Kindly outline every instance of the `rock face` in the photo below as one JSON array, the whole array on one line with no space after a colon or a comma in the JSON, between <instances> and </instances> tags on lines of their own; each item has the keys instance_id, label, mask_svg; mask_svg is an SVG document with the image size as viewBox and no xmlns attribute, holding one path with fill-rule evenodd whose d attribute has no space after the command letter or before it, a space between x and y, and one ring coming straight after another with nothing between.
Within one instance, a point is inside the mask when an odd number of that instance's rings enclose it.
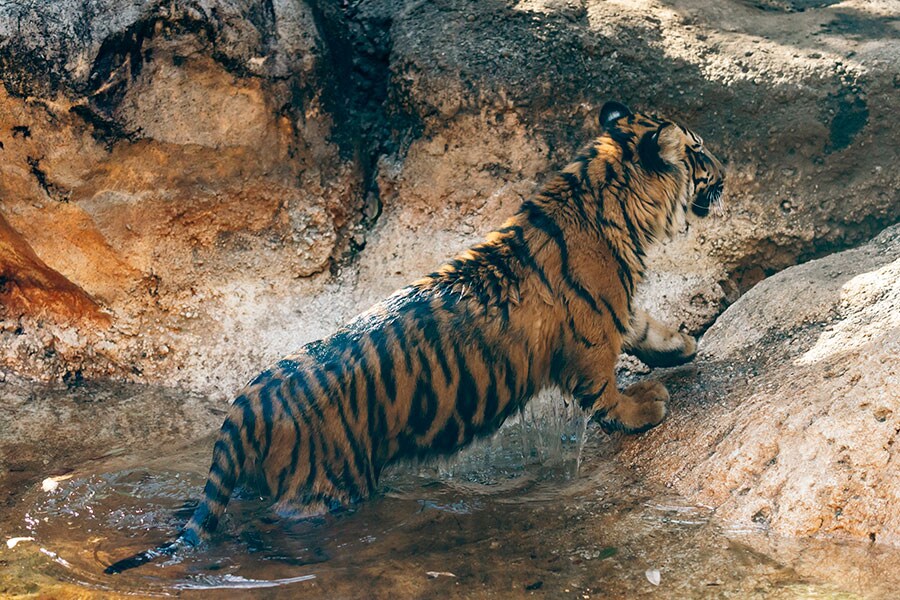
<instances>
[{"instance_id":1,"label":"rock face","mask_svg":"<svg viewBox=\"0 0 900 600\"><path fill-rule=\"evenodd\" d=\"M165 358L229 334L221 324L226 298L245 276L261 286L277 281L285 289L296 279L324 271L347 248L348 230L358 222L363 177L351 147L332 142L333 116L326 108L335 92L310 8L300 3L200 2L131 3L70 1L38 10L38 4L20 3L0 8L0 63L5 77L0 95L2 241L30 258L26 267L3 268L10 283L1 289L4 324L2 361L8 366L40 378L114 377L162 380L185 365ZM44 302L24 302L11 290L37 285L34 273L58 273L44 286ZM93 308L90 322L78 321L85 311L70 304L74 299ZM15 260L4 251L4 264Z\"/></svg>"},{"instance_id":2,"label":"rock face","mask_svg":"<svg viewBox=\"0 0 900 600\"><path fill-rule=\"evenodd\" d=\"M760 283L727 310L705 334L695 365L666 374L674 400L670 420L641 439L626 442L621 458L647 476L666 483L699 503L714 506L722 518L752 528L769 528L781 533L849 536L900 545L900 469L896 468L900 455L900 226L893 226L864 246L788 269Z\"/></svg>"},{"instance_id":3,"label":"rock face","mask_svg":"<svg viewBox=\"0 0 900 600\"><path fill-rule=\"evenodd\" d=\"M358 2L224 0L127 2L68 0L53 3L21 2L0 6L0 269L0 364L5 370L40 379L114 378L176 385L224 397L267 362L328 331L374 301L423 273L495 226L597 131L596 110L610 97L678 118L704 135L713 151L731 161L726 217L697 224L654 258L642 302L656 314L693 332L703 331L740 294L768 274L813 256L861 242L900 217L896 120L900 66L890 2L769 2L673 0L667 2L402 0Z\"/></svg>"}]
</instances>

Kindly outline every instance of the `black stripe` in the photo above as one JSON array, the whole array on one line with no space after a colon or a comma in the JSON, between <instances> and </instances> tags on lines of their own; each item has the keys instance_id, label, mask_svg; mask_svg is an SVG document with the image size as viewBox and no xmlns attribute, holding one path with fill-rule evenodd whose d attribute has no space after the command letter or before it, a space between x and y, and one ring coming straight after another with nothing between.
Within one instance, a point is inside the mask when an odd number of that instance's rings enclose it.
<instances>
[{"instance_id":1,"label":"black stripe","mask_svg":"<svg viewBox=\"0 0 900 600\"><path fill-rule=\"evenodd\" d=\"M580 161L579 175L582 183L590 193L592 199L597 200L597 195L596 190L590 176L589 170L590 160L589 158L585 157L585 159Z\"/></svg>"},{"instance_id":2,"label":"black stripe","mask_svg":"<svg viewBox=\"0 0 900 600\"><path fill-rule=\"evenodd\" d=\"M275 384L280 383L280 379L271 382L259 390L259 401L261 405L261 409L265 436L264 443L265 447L260 458L260 463L264 462L268 455L271 448L273 429L275 419L273 402L271 394L271 389Z\"/></svg>"},{"instance_id":3,"label":"black stripe","mask_svg":"<svg viewBox=\"0 0 900 600\"><path fill-rule=\"evenodd\" d=\"M601 296L600 299L609 313L618 332L623 335L627 333L627 328L623 322L615 312L611 305L605 297Z\"/></svg>"},{"instance_id":4,"label":"black stripe","mask_svg":"<svg viewBox=\"0 0 900 600\"><path fill-rule=\"evenodd\" d=\"M297 413L303 421L306 428L307 438L309 449L309 471L306 482L304 484L304 489L312 489L316 482L318 476L316 459L315 442L315 437L312 433L311 421L306 409L311 406L311 400L314 400L308 396L308 391L301 387L301 381L305 384L305 378L297 379L303 375L298 369L289 380L292 398L296 404ZM299 448L300 438L299 432L296 446ZM292 420L296 423L296 417ZM296 472L296 467L292 472ZM289 402L291 399L285 399Z\"/></svg>"},{"instance_id":5,"label":"black stripe","mask_svg":"<svg viewBox=\"0 0 900 600\"><path fill-rule=\"evenodd\" d=\"M524 233L521 227L517 226L513 226L506 229L514 233L515 245L509 244L513 253L525 267L529 268L537 274L541 282L548 290L552 290L550 283L542 267L538 265L532 254L524 237Z\"/></svg>"},{"instance_id":6,"label":"black stripe","mask_svg":"<svg viewBox=\"0 0 900 600\"><path fill-rule=\"evenodd\" d=\"M453 350L456 356L457 360L459 379L456 397L456 409L458 412L465 430L465 438L469 437L468 430L476 411L478 407L478 393L477 384L469 369L465 351L461 351L457 345L453 343Z\"/></svg>"},{"instance_id":7,"label":"black stripe","mask_svg":"<svg viewBox=\"0 0 900 600\"><path fill-rule=\"evenodd\" d=\"M434 311L430 304L423 303L415 307L413 315L420 326L424 342L428 344L432 349L435 355L439 365L444 375L445 381L450 382L453 377L453 373L447 360L441 341L441 335L439 330L437 321L434 316Z\"/></svg>"},{"instance_id":8,"label":"black stripe","mask_svg":"<svg viewBox=\"0 0 900 600\"><path fill-rule=\"evenodd\" d=\"M618 262L617 272L618 278L626 294L629 308L631 305L631 299L634 289L634 280L630 268L615 248L610 243L609 247L611 248L614 259Z\"/></svg>"},{"instance_id":9,"label":"black stripe","mask_svg":"<svg viewBox=\"0 0 900 600\"><path fill-rule=\"evenodd\" d=\"M602 231L607 228L611 228L622 232L622 227L616 222L608 220L605 216L605 195L599 194L596 204L596 213L595 217L597 225ZM612 188L617 175L611 162L606 162L606 184L607 188ZM615 195L613 191L609 191Z\"/></svg>"},{"instance_id":10,"label":"black stripe","mask_svg":"<svg viewBox=\"0 0 900 600\"><path fill-rule=\"evenodd\" d=\"M630 147L630 143L635 136L632 132L624 131L613 125L607 132L612 140L615 141L621 150L623 162L631 162L633 158L633 152Z\"/></svg>"},{"instance_id":11,"label":"black stripe","mask_svg":"<svg viewBox=\"0 0 900 600\"><path fill-rule=\"evenodd\" d=\"M412 369L411 358L409 350L409 342L406 330L405 331L404 322L399 318L395 318L391 320L391 325L396 341L397 347L401 350L401 354L405 361L405 366L407 374L412 374Z\"/></svg>"},{"instance_id":12,"label":"black stripe","mask_svg":"<svg viewBox=\"0 0 900 600\"><path fill-rule=\"evenodd\" d=\"M496 377L498 364L499 360L495 353L485 339L483 334L478 328L474 328L472 332L472 337L476 344L481 355L481 359L484 365L488 380L484 395L485 401L485 407L481 419L482 426L486 425L493 419L496 414L498 409L499 401ZM503 355L506 369L510 367L508 357Z\"/></svg>"},{"instance_id":13,"label":"black stripe","mask_svg":"<svg viewBox=\"0 0 900 600\"><path fill-rule=\"evenodd\" d=\"M639 239L637 231L628 213L625 201L621 196L618 196L618 203L630 237L632 242L632 245L636 252L642 253L642 246Z\"/></svg>"},{"instance_id":14,"label":"black stripe","mask_svg":"<svg viewBox=\"0 0 900 600\"><path fill-rule=\"evenodd\" d=\"M339 418L356 465L358 474L363 477L367 472L362 454L357 444L356 439L348 424L339 393L333 389L328 377L329 373L337 379L340 377L340 367L333 364L326 364L312 370L319 391L314 395L318 398L327 398L330 404L337 404ZM322 464L326 475L339 490L343 487L337 479L337 475L332 471L329 460L323 456ZM360 494L358 486L355 480L345 476L346 484L352 495L358 498ZM326 442L324 437L320 435L324 449ZM317 413L320 418L325 423L324 415ZM308 382L312 388L313 382ZM335 443L333 448L338 449Z\"/></svg>"},{"instance_id":15,"label":"black stripe","mask_svg":"<svg viewBox=\"0 0 900 600\"><path fill-rule=\"evenodd\" d=\"M378 423L377 423L375 407L377 403L377 394L375 381L370 369L368 367L365 360L360 365L360 371L363 377L363 382L367 408L366 419L372 457L374 463L378 455L378 451L383 441L378 435ZM376 471L379 467L379 464L375 464Z\"/></svg>"},{"instance_id":16,"label":"black stripe","mask_svg":"<svg viewBox=\"0 0 900 600\"><path fill-rule=\"evenodd\" d=\"M552 353L550 364L550 378L553 382L566 387L561 379L561 377L567 363L565 355L561 349L558 349Z\"/></svg>"},{"instance_id":17,"label":"black stripe","mask_svg":"<svg viewBox=\"0 0 900 600\"><path fill-rule=\"evenodd\" d=\"M570 315L567 320L568 326L573 338L578 342L584 346L590 348L596 345L578 331L573 317Z\"/></svg>"},{"instance_id":18,"label":"black stripe","mask_svg":"<svg viewBox=\"0 0 900 600\"><path fill-rule=\"evenodd\" d=\"M671 170L671 166L662 159L658 142L659 131L667 125L663 124L655 131L648 131L643 134L638 142L637 147L638 154L641 166L650 173L662 173Z\"/></svg>"},{"instance_id":19,"label":"black stripe","mask_svg":"<svg viewBox=\"0 0 900 600\"><path fill-rule=\"evenodd\" d=\"M518 286L518 277L513 270L507 257L501 254L501 250L495 245L486 245L480 252L481 262L491 268L489 277L495 300L499 304L501 311L501 318L504 325L509 321L509 306L508 301L504 301L504 291L508 300L509 290Z\"/></svg>"},{"instance_id":20,"label":"black stripe","mask_svg":"<svg viewBox=\"0 0 900 600\"><path fill-rule=\"evenodd\" d=\"M321 399L310 388L310 384L307 378L308 368L294 372L290 379L292 386L297 389L291 390L295 393L301 415L304 415L308 422L308 416L303 408L305 406L310 407L321 423L325 423L325 417L319 404ZM318 377L319 371L319 367L313 367L313 375ZM305 402L300 401L305 400Z\"/></svg>"},{"instance_id":21,"label":"black stripe","mask_svg":"<svg viewBox=\"0 0 900 600\"><path fill-rule=\"evenodd\" d=\"M207 479L207 480L204 490L204 495L207 501L215 502L223 506L226 504L230 496L230 491L215 484L212 479Z\"/></svg>"},{"instance_id":22,"label":"black stripe","mask_svg":"<svg viewBox=\"0 0 900 600\"><path fill-rule=\"evenodd\" d=\"M227 419L221 429L221 433L225 435L230 442L238 464L239 470L243 470L246 458L242 440L241 439L239 428L235 422L231 419Z\"/></svg>"},{"instance_id":23,"label":"black stripe","mask_svg":"<svg viewBox=\"0 0 900 600\"><path fill-rule=\"evenodd\" d=\"M267 369L257 375L248 385L248 387L262 383L270 378L272 374L271 370Z\"/></svg>"},{"instance_id":24,"label":"black stripe","mask_svg":"<svg viewBox=\"0 0 900 600\"><path fill-rule=\"evenodd\" d=\"M354 460L358 475L365 478L367 483L367 489L371 491L375 487L369 466L369 462L359 446L358 441L349 424L344 410L343 403L338 398L337 402L338 414Z\"/></svg>"},{"instance_id":25,"label":"black stripe","mask_svg":"<svg viewBox=\"0 0 900 600\"><path fill-rule=\"evenodd\" d=\"M355 422L359 422L359 414L358 391L357 379L358 373L356 369L354 368L350 375L347 393L347 398L349 406Z\"/></svg>"},{"instance_id":26,"label":"black stripe","mask_svg":"<svg viewBox=\"0 0 900 600\"><path fill-rule=\"evenodd\" d=\"M598 399L602 397L608 385L608 381L605 381L598 392L592 393L579 393L575 395L579 402L579 406L584 410L591 408Z\"/></svg>"},{"instance_id":27,"label":"black stripe","mask_svg":"<svg viewBox=\"0 0 900 600\"><path fill-rule=\"evenodd\" d=\"M285 486L287 476L293 472L289 467L285 467L280 470L277 480L276 498L280 498L286 493Z\"/></svg>"},{"instance_id":28,"label":"black stripe","mask_svg":"<svg viewBox=\"0 0 900 600\"><path fill-rule=\"evenodd\" d=\"M314 489L318 475L318 468L316 458L315 442L311 430L307 436L309 459L309 472L307 476L307 479L304 485L304 490Z\"/></svg>"},{"instance_id":29,"label":"black stripe","mask_svg":"<svg viewBox=\"0 0 900 600\"><path fill-rule=\"evenodd\" d=\"M235 401L233 405L240 408L242 415L242 426L247 434L248 441L252 448L256 457L260 457L260 444L256 429L257 420L256 415L252 408L250 399L246 395L241 395Z\"/></svg>"},{"instance_id":30,"label":"black stripe","mask_svg":"<svg viewBox=\"0 0 900 600\"><path fill-rule=\"evenodd\" d=\"M590 219L585 210L583 199L583 190L581 182L577 175L563 171L560 174L566 183L571 193L571 202L577 210L581 219L586 224L590 224Z\"/></svg>"},{"instance_id":31,"label":"black stripe","mask_svg":"<svg viewBox=\"0 0 900 600\"><path fill-rule=\"evenodd\" d=\"M214 443L213 456L213 463L218 462L223 459L227 461L228 468L232 473L236 473L237 469L234 460L229 452L227 443L223 439L219 439Z\"/></svg>"},{"instance_id":32,"label":"black stripe","mask_svg":"<svg viewBox=\"0 0 900 600\"><path fill-rule=\"evenodd\" d=\"M420 365L420 370L411 401L408 422L414 434L423 435L429 430L437 413L438 400L433 386L430 363L421 348L417 352Z\"/></svg>"},{"instance_id":33,"label":"black stripe","mask_svg":"<svg viewBox=\"0 0 900 600\"><path fill-rule=\"evenodd\" d=\"M605 175L606 177L606 183L608 184L614 181L617 177L614 166L613 166L612 162L607 162L606 165Z\"/></svg>"},{"instance_id":34,"label":"black stripe","mask_svg":"<svg viewBox=\"0 0 900 600\"><path fill-rule=\"evenodd\" d=\"M522 210L526 212L530 224L543 232L554 241L561 255L561 272L566 283L573 291L597 313L602 313L594 298L572 275L569 266L568 248L562 231L556 222L536 205L528 201L523 204ZM614 322L619 320L613 316Z\"/></svg>"},{"instance_id":35,"label":"black stripe","mask_svg":"<svg viewBox=\"0 0 900 600\"><path fill-rule=\"evenodd\" d=\"M324 454L328 454L326 446L327 442L322 435L318 436L321 441L321 447L324 449L321 466L325 477L334 488L338 490L345 489L345 487L342 483L342 479L334 471L331 467L329 457ZM348 487L355 489L355 485L343 478Z\"/></svg>"},{"instance_id":36,"label":"black stripe","mask_svg":"<svg viewBox=\"0 0 900 600\"><path fill-rule=\"evenodd\" d=\"M351 476L351 467L347 458L345 456L342 467L343 467L344 478L347 484L346 489L348 492L350 502L357 502L365 495L360 488L358 478Z\"/></svg>"},{"instance_id":37,"label":"black stripe","mask_svg":"<svg viewBox=\"0 0 900 600\"><path fill-rule=\"evenodd\" d=\"M378 367L381 381L384 387L387 401L393 404L396 400L396 384L394 370L394 360L387 342L385 330L376 329L370 333L370 338L375 349L378 362Z\"/></svg>"},{"instance_id":38,"label":"black stripe","mask_svg":"<svg viewBox=\"0 0 900 600\"><path fill-rule=\"evenodd\" d=\"M277 493L279 497L287 491L284 488L285 482L288 475L293 476L296 472L299 461L299 451L302 438L298 420L285 396L283 392L283 385L278 385L275 390L275 396L279 402L284 413L284 417L290 418L295 434L295 442L292 446L291 453L291 461L289 467L279 474L278 489Z\"/></svg>"}]
</instances>

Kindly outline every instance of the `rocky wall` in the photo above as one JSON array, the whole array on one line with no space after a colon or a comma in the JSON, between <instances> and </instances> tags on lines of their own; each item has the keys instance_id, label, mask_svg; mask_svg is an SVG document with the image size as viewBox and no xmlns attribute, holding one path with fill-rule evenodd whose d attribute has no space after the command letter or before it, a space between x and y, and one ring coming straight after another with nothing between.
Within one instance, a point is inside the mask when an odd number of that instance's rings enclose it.
<instances>
[{"instance_id":1,"label":"rocky wall","mask_svg":"<svg viewBox=\"0 0 900 600\"><path fill-rule=\"evenodd\" d=\"M797 262L859 243L900 218L894 125L900 81L896 20L891 2L707 2L688 0L412 2L399 0L356 2L213 0L181 2L70 0L52 4L22 2L0 8L0 150L3 271L0 362L5 370L42 379L114 378L174 384L224 397L267 362L330 329L473 241L497 224L596 131L596 109L610 97L678 118L702 134L715 152L730 162L725 215L693 225L653 257L642 302L669 321L695 333L705 330L728 304L762 278ZM31 257L24 267L6 248Z\"/></svg>"}]
</instances>

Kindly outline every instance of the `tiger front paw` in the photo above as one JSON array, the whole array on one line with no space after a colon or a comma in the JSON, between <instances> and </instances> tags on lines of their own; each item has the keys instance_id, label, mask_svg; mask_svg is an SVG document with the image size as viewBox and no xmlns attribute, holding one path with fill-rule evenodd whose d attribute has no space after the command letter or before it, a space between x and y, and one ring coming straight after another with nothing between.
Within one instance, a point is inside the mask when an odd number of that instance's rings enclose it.
<instances>
[{"instance_id":1,"label":"tiger front paw","mask_svg":"<svg viewBox=\"0 0 900 600\"><path fill-rule=\"evenodd\" d=\"M664 385L657 381L642 381L631 386L622 393L619 400L614 407L603 415L596 419L605 432L623 431L629 434L637 434L648 430L662 422L667 413L666 403L669 399L669 394Z\"/></svg>"},{"instance_id":2,"label":"tiger front paw","mask_svg":"<svg viewBox=\"0 0 900 600\"><path fill-rule=\"evenodd\" d=\"M673 367L687 363L695 358L698 346L696 338L690 335L679 332L671 337L666 347L657 348L651 347L642 347L630 349L632 354L651 368Z\"/></svg>"}]
</instances>

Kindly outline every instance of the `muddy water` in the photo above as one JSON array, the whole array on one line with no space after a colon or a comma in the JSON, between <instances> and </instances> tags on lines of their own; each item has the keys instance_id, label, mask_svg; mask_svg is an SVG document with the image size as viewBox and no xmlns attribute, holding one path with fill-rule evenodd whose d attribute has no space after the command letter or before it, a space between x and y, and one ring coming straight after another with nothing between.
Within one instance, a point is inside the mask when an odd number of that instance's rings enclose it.
<instances>
[{"instance_id":1,"label":"muddy water","mask_svg":"<svg viewBox=\"0 0 900 600\"><path fill-rule=\"evenodd\" d=\"M303 523L278 521L259 498L239 497L232 504L218 532L206 547L114 577L101 574L110 561L166 540L187 518L202 488L211 446L211 435L199 435L221 419L221 406L166 390L116 386L64 390L3 385L0 409L0 477L0 597L39 594L55 598L171 596L214 598L248 597L273 598L590 597L892 598L900 585L900 551L880 546L778 539L762 531L730 529L717 522L710 508L693 506L665 489L650 487L614 463L615 443L554 397L539 401L497 435L451 460L423 465L399 465L383 478L381 495L348 513ZM180 447L175 440L193 437L197 441Z\"/></svg>"}]
</instances>

